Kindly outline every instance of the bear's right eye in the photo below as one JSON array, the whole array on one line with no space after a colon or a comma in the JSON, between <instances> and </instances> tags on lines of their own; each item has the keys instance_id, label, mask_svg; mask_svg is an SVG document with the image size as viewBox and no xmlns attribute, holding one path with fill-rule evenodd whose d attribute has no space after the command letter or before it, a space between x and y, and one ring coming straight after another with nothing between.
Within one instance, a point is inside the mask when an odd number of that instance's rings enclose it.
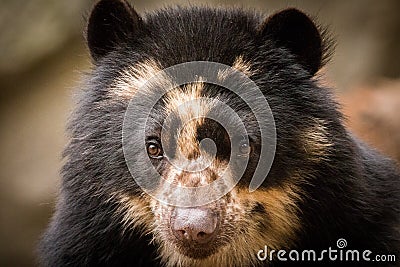
<instances>
[{"instance_id":1,"label":"bear's right eye","mask_svg":"<svg viewBox=\"0 0 400 267\"><path fill-rule=\"evenodd\" d=\"M147 149L147 152L150 158L158 159L162 158L162 156L163 152L161 147L158 141L154 140L150 140L146 145Z\"/></svg>"}]
</instances>

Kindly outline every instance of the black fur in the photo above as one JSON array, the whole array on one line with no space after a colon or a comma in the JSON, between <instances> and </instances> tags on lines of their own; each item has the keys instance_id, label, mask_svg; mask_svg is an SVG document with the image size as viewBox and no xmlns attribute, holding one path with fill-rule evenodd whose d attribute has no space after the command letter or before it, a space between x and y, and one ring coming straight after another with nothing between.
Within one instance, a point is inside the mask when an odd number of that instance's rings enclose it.
<instances>
[{"instance_id":1,"label":"black fur","mask_svg":"<svg viewBox=\"0 0 400 267\"><path fill-rule=\"evenodd\" d=\"M273 166L262 187L269 187L291 181L291 172L296 171L309 176L309 182L302 185L304 201L300 207L302 214L302 230L293 248L322 249L335 245L338 238L346 238L352 248L369 249L375 253L399 255L400 199L400 178L398 170L392 162L359 141L344 128L341 115L329 89L319 86L313 76L321 66L329 47L315 25L306 15L294 9L286 10L265 20L257 13L234 9L215 9L204 7L170 8L149 14L142 19L125 1L102 0L96 5L89 20L87 31L88 45L94 61L94 68L84 84L77 109L70 122L68 128L71 139L64 153L66 162L62 170L62 184L56 211L40 245L40 261L43 266L148 266L160 264L156 244L150 243L151 234L142 234L136 229L123 232L122 219L114 215L119 204L108 200L110 193L122 191L140 197L141 191L132 179L125 162L121 143L122 121L128 103L127 99L111 99L107 93L111 84L120 71L127 67L145 59L156 59L165 68L179 63L198 60L211 61L232 65L235 57L242 55L257 72L250 77L261 89L273 111L277 132L277 149ZM309 158L302 144L301 137L307 127L314 125L316 119L324 120L328 139L330 143L328 158L317 162ZM216 92L210 87L204 94L209 96L220 95L225 102L233 101L228 93ZM253 211L267 216L268 212L261 206L256 206ZM279 261L273 266L282 266Z\"/></svg>"}]
</instances>

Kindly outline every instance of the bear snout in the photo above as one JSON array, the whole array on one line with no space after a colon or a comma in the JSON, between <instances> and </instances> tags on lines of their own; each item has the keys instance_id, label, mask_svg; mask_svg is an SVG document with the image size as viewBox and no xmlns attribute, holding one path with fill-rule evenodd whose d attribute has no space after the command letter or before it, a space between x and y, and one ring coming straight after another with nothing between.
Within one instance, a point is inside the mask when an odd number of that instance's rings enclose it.
<instances>
[{"instance_id":1,"label":"bear snout","mask_svg":"<svg viewBox=\"0 0 400 267\"><path fill-rule=\"evenodd\" d=\"M170 226L173 235L179 243L182 243L190 246L199 245L206 245L213 241L217 235L219 229L220 221L219 223L220 217L218 213L206 207L182 208L176 207L171 215Z\"/></svg>"}]
</instances>

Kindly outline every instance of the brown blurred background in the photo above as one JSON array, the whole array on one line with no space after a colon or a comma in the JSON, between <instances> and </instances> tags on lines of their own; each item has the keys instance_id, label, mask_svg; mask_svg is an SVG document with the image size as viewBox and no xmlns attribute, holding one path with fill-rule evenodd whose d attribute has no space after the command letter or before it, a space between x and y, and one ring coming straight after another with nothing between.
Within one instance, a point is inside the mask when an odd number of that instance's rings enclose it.
<instances>
[{"instance_id":1,"label":"brown blurred background","mask_svg":"<svg viewBox=\"0 0 400 267\"><path fill-rule=\"evenodd\" d=\"M93 2L88 0L0 0L0 146L2 150L0 156L0 266L35 266L35 244L50 218L59 182L59 171L62 161L60 154L66 142L64 126L72 105L71 97L80 80L80 72L90 69L90 62L82 34L85 23L84 18ZM400 1L394 0L375 1L371 0L329 1L310 0L286 1L259 0L239 1L185 0L162 1L137 0L134 4L138 12L148 11L173 3L189 4L236 5L259 10L268 14L280 9L291 6L297 7L317 17L322 24L329 25L338 43L333 59L324 70L324 82L332 86L339 99L348 118L348 123L354 132L385 153L400 160L400 120L397 116L400 112L400 15Z\"/></svg>"}]
</instances>

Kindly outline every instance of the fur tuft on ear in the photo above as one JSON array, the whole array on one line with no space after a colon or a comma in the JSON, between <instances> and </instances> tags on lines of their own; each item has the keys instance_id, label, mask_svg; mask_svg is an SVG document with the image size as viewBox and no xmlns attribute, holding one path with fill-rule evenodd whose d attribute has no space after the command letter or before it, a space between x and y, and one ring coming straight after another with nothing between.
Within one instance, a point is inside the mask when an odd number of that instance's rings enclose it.
<instances>
[{"instance_id":1,"label":"fur tuft on ear","mask_svg":"<svg viewBox=\"0 0 400 267\"><path fill-rule=\"evenodd\" d=\"M332 43L330 38L326 38L326 30L320 31L314 22L304 13L294 8L290 8L279 12L269 17L262 25L259 31L260 37L264 40L271 39L279 46L287 49L296 56L302 66L313 75L321 68L330 55L332 47Z\"/></svg>"},{"instance_id":2,"label":"fur tuft on ear","mask_svg":"<svg viewBox=\"0 0 400 267\"><path fill-rule=\"evenodd\" d=\"M103 57L117 47L121 43L127 41L127 39L133 36L139 32L142 26L142 20L130 4L124 0L101 0L96 3L91 12L88 22L86 33L87 42L92 58L96 61Z\"/></svg>"}]
</instances>

